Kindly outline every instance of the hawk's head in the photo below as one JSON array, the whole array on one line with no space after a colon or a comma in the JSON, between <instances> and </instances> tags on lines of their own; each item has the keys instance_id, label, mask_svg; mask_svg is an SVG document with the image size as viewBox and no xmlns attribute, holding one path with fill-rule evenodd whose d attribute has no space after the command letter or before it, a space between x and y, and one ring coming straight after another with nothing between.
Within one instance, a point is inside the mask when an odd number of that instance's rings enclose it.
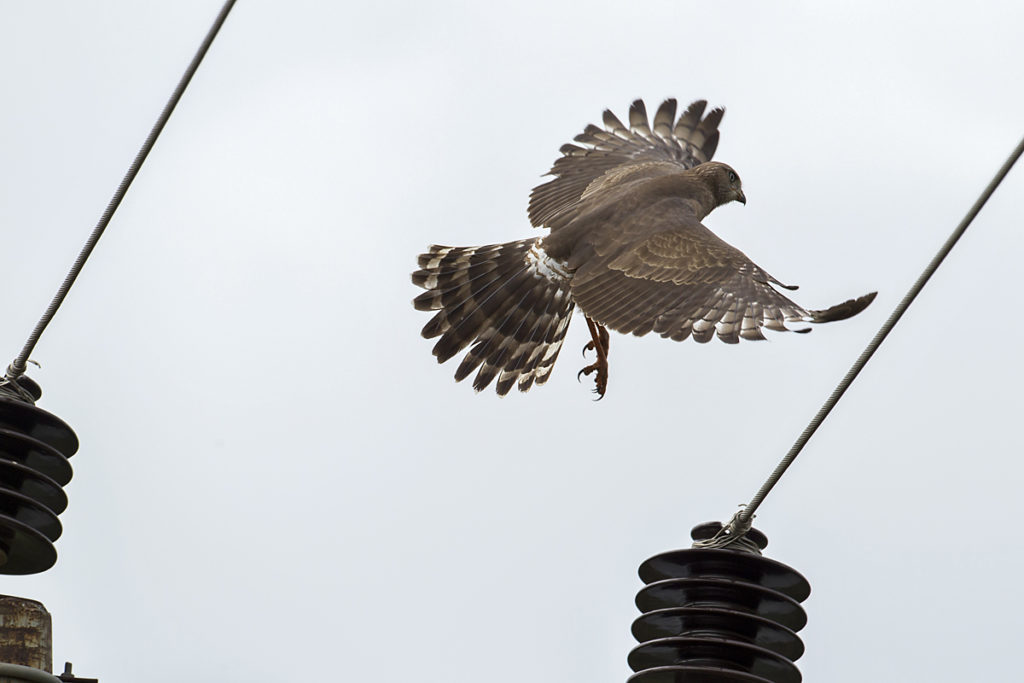
<instances>
[{"instance_id":1,"label":"hawk's head","mask_svg":"<svg viewBox=\"0 0 1024 683\"><path fill-rule=\"evenodd\" d=\"M728 165L720 162L707 162L694 167L694 172L706 182L714 195L718 206L722 205L734 200L744 204L746 203L745 195L742 189L742 182L735 170Z\"/></svg>"}]
</instances>

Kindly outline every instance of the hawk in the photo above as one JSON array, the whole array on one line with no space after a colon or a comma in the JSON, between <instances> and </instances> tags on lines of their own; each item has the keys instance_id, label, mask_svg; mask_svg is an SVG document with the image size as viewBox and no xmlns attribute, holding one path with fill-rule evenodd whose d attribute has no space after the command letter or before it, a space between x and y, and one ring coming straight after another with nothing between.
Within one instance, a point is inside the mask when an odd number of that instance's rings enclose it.
<instances>
[{"instance_id":1,"label":"hawk","mask_svg":"<svg viewBox=\"0 0 1024 683\"><path fill-rule=\"evenodd\" d=\"M506 395L514 385L524 392L548 379L560 351L575 305L583 311L592 338L583 351L596 351L596 361L579 372L595 375L595 391L603 397L607 386L609 329L641 336L652 331L679 342L689 337L703 344L716 335L725 343L764 339L762 328L787 332L786 322L822 323L849 318L866 308L875 297L875 292L823 310L803 309L775 288L791 290L701 223L717 207L732 201L747 203L738 173L728 165L713 160L724 110L716 107L705 115L706 101L695 101L676 119L677 101L668 98L658 109L651 125L642 99L631 103L628 128L608 109L603 114L604 129L592 124L562 148L548 175L555 177L531 191L528 213L532 226L550 229L546 236L478 247L432 246L420 257L411 281L426 290L412 302L418 310L438 311L422 330L423 338L440 337L432 352L442 364L472 344L455 373L456 382L477 371L472 387L479 392L496 380L497 394Z\"/></svg>"}]
</instances>

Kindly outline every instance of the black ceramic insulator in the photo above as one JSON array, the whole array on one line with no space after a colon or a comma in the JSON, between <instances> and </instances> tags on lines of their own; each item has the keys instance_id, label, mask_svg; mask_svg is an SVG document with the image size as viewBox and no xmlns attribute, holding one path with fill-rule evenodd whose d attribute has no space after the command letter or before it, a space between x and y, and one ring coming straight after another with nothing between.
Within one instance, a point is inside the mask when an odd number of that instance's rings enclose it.
<instances>
[{"instance_id":1,"label":"black ceramic insulator","mask_svg":"<svg viewBox=\"0 0 1024 683\"><path fill-rule=\"evenodd\" d=\"M793 662L804 653L803 643L796 634L806 623L806 615L800 604L811 593L808 581L792 568L761 556L754 548L745 550L693 548L667 552L648 559L638 569L645 586L638 594L635 602L642 613L633 623L632 632L640 644L629 654L628 664L635 673L628 683L800 683L802 677ZM709 539L723 526L718 522L699 525L691 533L695 541ZM745 537L762 550L767 544L767 538L754 528Z\"/></svg>"},{"instance_id":2,"label":"black ceramic insulator","mask_svg":"<svg viewBox=\"0 0 1024 683\"><path fill-rule=\"evenodd\" d=\"M78 450L78 438L68 425L55 416L31 403L6 395L0 395L0 574L32 574L44 571L54 564L57 556L54 543L63 531L58 516L67 507L68 501L63 488L72 478L72 469L67 459ZM23 375L17 382L38 400L41 393L37 385Z\"/></svg>"}]
</instances>

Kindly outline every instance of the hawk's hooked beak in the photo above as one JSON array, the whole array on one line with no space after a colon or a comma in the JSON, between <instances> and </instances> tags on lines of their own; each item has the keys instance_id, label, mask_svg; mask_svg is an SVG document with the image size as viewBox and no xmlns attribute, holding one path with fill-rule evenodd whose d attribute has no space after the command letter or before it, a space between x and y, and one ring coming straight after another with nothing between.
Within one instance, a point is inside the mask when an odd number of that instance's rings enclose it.
<instances>
[{"instance_id":1,"label":"hawk's hooked beak","mask_svg":"<svg viewBox=\"0 0 1024 683\"><path fill-rule=\"evenodd\" d=\"M746 201L745 195L742 190L738 189L735 192L736 195L735 200L745 205Z\"/></svg>"}]
</instances>

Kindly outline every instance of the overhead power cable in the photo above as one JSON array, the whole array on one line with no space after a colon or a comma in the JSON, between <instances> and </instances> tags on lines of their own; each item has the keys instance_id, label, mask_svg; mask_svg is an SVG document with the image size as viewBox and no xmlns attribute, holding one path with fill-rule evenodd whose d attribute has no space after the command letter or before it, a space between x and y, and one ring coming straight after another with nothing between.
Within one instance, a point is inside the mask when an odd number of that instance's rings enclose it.
<instances>
[{"instance_id":1,"label":"overhead power cable","mask_svg":"<svg viewBox=\"0 0 1024 683\"><path fill-rule=\"evenodd\" d=\"M1022 139L968 212L869 343L778 465L748 504L741 509L714 539L700 542L701 547L722 547L737 542L749 528L755 512L841 398L932 276L1017 161L1024 153L1024 139Z\"/></svg>"},{"instance_id":2,"label":"overhead power cable","mask_svg":"<svg viewBox=\"0 0 1024 683\"><path fill-rule=\"evenodd\" d=\"M227 0L220 11L139 151L57 292L26 342L20 353L7 368L4 383L14 385L17 378L24 374L28 360L40 337L56 313L103 233L183 94L236 1Z\"/></svg>"}]
</instances>

